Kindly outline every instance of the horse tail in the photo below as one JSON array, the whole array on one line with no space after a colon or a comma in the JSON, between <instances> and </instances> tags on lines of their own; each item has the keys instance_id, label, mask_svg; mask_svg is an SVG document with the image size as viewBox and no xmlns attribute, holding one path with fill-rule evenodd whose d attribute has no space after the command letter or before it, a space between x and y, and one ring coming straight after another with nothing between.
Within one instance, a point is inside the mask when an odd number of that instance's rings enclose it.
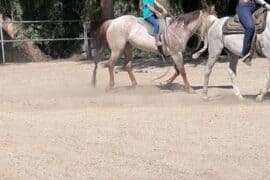
<instances>
[{"instance_id":1,"label":"horse tail","mask_svg":"<svg viewBox=\"0 0 270 180\"><path fill-rule=\"evenodd\" d=\"M92 76L92 79L91 83L92 87L95 87L96 85L96 75L97 73L98 63L102 57L104 50L107 44L107 37L106 33L108 28L111 23L111 20L107 20L101 25L97 32L96 41L97 54L96 55L94 59L95 66L94 69Z\"/></svg>"}]
</instances>

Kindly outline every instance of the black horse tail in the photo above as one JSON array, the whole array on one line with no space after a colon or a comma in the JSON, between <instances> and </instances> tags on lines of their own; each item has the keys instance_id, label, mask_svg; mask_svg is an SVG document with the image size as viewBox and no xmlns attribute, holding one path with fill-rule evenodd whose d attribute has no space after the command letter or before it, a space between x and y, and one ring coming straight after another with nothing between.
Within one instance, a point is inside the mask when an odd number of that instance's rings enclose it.
<instances>
[{"instance_id":1,"label":"black horse tail","mask_svg":"<svg viewBox=\"0 0 270 180\"><path fill-rule=\"evenodd\" d=\"M94 59L95 66L94 69L92 76L92 80L91 83L92 87L95 87L96 85L96 78L98 63L102 57L104 50L107 44L107 30L110 24L111 24L111 20L107 20L101 25L97 32L96 39L96 43L97 53Z\"/></svg>"}]
</instances>

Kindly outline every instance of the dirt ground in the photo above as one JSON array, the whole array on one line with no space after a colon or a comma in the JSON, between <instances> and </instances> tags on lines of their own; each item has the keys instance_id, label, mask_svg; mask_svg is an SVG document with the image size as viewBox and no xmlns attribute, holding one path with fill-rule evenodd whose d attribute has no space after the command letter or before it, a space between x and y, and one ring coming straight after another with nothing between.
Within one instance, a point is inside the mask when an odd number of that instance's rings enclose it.
<instances>
[{"instance_id":1,"label":"dirt ground","mask_svg":"<svg viewBox=\"0 0 270 180\"><path fill-rule=\"evenodd\" d=\"M116 71L116 86L111 92L104 92L108 82L108 70L102 67L102 62L98 72L98 86L95 90L90 88L90 77L94 65L81 61L61 61L38 63L0 65L0 180L35 179L41 180L56 179L118 179L128 180L133 179L208 179L245 179L270 179L270 98L269 93L263 103L256 103L255 98L265 81L268 70L268 62L264 59L255 59L252 67L247 66L240 62L238 70L239 86L247 100L239 102L233 94L227 71L228 63L218 62L215 67L211 77L209 93L212 98L211 102L204 102L201 97L204 68L203 62L189 62L185 65L189 79L198 94L187 94L183 89L183 84L180 77L171 87L162 90L158 85L160 81L153 81L154 78L164 73L167 68L160 65L158 60L135 60L135 74L140 85L135 89L131 88L128 75L118 67Z\"/></svg>"}]
</instances>

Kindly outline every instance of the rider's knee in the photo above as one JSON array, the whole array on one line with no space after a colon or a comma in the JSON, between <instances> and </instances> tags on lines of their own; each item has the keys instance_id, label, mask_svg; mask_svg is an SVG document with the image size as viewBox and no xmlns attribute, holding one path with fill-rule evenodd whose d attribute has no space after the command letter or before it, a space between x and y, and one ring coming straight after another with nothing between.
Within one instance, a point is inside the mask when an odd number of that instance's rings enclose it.
<instances>
[{"instance_id":1,"label":"rider's knee","mask_svg":"<svg viewBox=\"0 0 270 180\"><path fill-rule=\"evenodd\" d=\"M159 28L160 28L159 24L155 24L154 27L155 33L158 33L159 32Z\"/></svg>"},{"instance_id":2,"label":"rider's knee","mask_svg":"<svg viewBox=\"0 0 270 180\"><path fill-rule=\"evenodd\" d=\"M255 25L253 24L248 25L246 27L246 31L251 32L251 33L255 31Z\"/></svg>"}]
</instances>

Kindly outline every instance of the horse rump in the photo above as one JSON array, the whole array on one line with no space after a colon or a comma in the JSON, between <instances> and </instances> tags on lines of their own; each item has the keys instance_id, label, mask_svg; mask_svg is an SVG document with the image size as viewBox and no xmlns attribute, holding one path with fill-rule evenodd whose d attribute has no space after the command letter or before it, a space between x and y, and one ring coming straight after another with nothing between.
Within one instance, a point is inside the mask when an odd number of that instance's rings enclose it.
<instances>
[{"instance_id":1,"label":"horse rump","mask_svg":"<svg viewBox=\"0 0 270 180\"><path fill-rule=\"evenodd\" d=\"M101 25L97 31L96 40L97 54L94 60L95 65L94 70L92 75L91 86L94 87L96 86L96 76L98 64L99 61L102 57L104 49L107 44L107 30L111 22L111 20L107 20Z\"/></svg>"}]
</instances>

